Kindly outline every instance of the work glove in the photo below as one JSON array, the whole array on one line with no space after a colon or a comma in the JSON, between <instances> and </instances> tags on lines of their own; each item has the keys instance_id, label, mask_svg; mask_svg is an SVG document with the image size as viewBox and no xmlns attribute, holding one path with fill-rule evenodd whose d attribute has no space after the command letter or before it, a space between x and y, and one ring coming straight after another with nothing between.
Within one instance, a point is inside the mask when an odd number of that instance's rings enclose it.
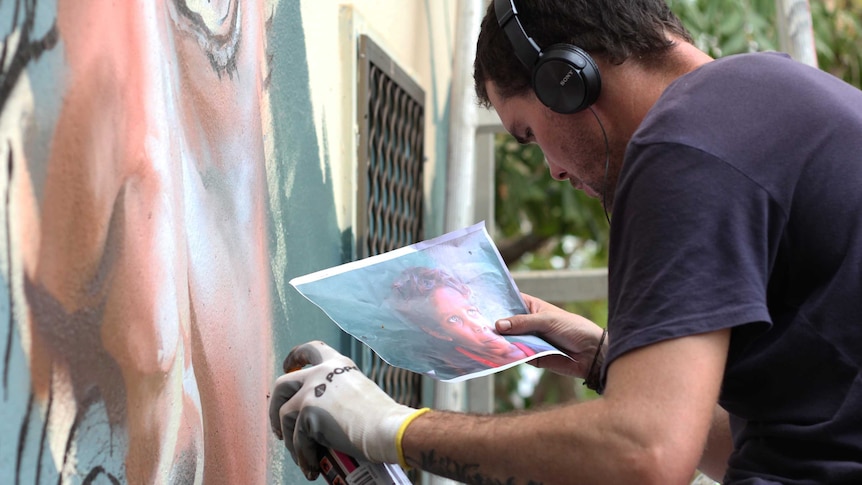
<instances>
[{"instance_id":1,"label":"work glove","mask_svg":"<svg viewBox=\"0 0 862 485\"><path fill-rule=\"evenodd\" d=\"M419 410L397 403L359 370L354 362L321 341L313 341L295 347L287 356L283 365L286 373L276 380L271 397L269 414L272 428L278 438L284 441L294 460L309 480L315 480L319 473L320 447L334 448L356 458L362 458L375 463L399 463L406 468L400 441L405 428L413 419L428 409Z\"/></svg>"}]
</instances>

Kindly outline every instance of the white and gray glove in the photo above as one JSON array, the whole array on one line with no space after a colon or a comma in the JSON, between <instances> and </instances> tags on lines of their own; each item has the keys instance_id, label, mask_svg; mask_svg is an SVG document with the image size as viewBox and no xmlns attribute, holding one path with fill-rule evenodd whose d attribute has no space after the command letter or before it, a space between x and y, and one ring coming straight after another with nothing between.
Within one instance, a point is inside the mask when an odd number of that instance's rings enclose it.
<instances>
[{"instance_id":1,"label":"white and gray glove","mask_svg":"<svg viewBox=\"0 0 862 485\"><path fill-rule=\"evenodd\" d=\"M319 446L333 448L355 457L378 463L404 463L399 441L407 424L427 409L418 410L397 403L359 370L354 362L321 341L313 341L295 347L288 355L283 364L286 373L276 380L271 397L269 414L272 428L277 437L283 440L291 455L309 480L315 480L319 473Z\"/></svg>"}]
</instances>

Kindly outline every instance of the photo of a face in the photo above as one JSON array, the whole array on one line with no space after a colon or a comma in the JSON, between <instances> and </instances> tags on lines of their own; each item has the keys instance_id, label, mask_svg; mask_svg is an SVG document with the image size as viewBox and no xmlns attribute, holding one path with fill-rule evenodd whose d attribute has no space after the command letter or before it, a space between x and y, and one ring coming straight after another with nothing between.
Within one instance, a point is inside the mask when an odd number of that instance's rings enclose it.
<instances>
[{"instance_id":1,"label":"photo of a face","mask_svg":"<svg viewBox=\"0 0 862 485\"><path fill-rule=\"evenodd\" d=\"M459 346L476 350L483 349L494 353L503 352L511 345L494 330L493 323L484 317L476 305L463 294L449 287L435 289L430 298L436 311L439 331Z\"/></svg>"},{"instance_id":2,"label":"photo of a face","mask_svg":"<svg viewBox=\"0 0 862 485\"><path fill-rule=\"evenodd\" d=\"M513 361L527 358L537 353L528 347L520 347L497 332L493 321L488 318L473 299L471 288L442 269L427 267L413 267L405 269L393 285L393 305L399 316L439 342L439 348L452 348L457 361L466 357L474 361L478 368L484 367L491 368L507 364Z\"/></svg>"},{"instance_id":3,"label":"photo of a face","mask_svg":"<svg viewBox=\"0 0 862 485\"><path fill-rule=\"evenodd\" d=\"M496 320L526 311L523 301L483 225L479 224L402 249L295 279L290 283L313 303L321 308L343 329L370 347L389 364L427 375L438 380L454 382L495 372L546 354L561 353L539 338L530 336L502 336L495 329Z\"/></svg>"}]
</instances>

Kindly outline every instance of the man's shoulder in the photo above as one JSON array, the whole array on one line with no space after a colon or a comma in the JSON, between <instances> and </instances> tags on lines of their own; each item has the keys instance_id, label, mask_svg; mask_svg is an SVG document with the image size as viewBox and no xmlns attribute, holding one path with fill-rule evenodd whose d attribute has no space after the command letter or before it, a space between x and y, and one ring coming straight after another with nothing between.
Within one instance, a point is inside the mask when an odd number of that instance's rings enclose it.
<instances>
[{"instance_id":1,"label":"man's shoulder","mask_svg":"<svg viewBox=\"0 0 862 485\"><path fill-rule=\"evenodd\" d=\"M681 77L681 79L691 78L700 79L707 81L712 79L716 76L727 77L740 76L749 80L751 75L759 76L773 72L777 73L797 69L812 69L811 67L796 61L788 55L781 52L770 51L768 52L759 52L730 55L718 58L701 66L697 69Z\"/></svg>"}]
</instances>

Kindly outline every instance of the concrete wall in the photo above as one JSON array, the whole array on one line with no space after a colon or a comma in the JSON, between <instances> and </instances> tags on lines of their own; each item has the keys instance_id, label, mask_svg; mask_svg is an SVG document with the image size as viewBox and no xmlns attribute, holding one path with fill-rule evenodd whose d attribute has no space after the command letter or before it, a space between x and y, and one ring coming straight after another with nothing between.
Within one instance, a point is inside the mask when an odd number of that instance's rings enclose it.
<instances>
[{"instance_id":1,"label":"concrete wall","mask_svg":"<svg viewBox=\"0 0 862 485\"><path fill-rule=\"evenodd\" d=\"M441 168L445 154L455 0L122 0L5 0L0 3L0 340L0 483L302 483L304 479L268 428L266 396L287 350L306 339L321 338L346 351L349 339L286 284L289 278L352 259L356 154L355 38L360 32L369 34L426 89L428 236L441 228Z\"/></svg>"}]
</instances>

